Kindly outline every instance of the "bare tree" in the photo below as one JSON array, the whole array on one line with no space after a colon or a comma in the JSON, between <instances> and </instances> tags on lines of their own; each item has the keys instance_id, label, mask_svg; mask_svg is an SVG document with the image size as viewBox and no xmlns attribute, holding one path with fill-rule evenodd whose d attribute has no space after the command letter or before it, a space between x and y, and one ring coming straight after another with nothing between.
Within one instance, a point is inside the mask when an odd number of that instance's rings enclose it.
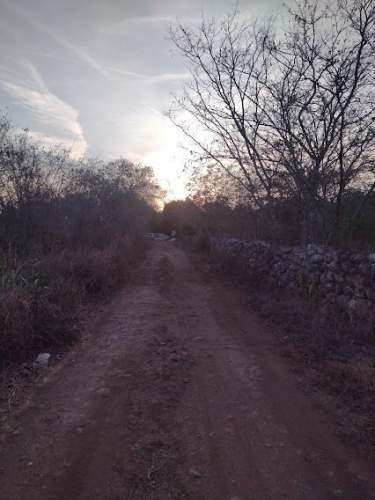
<instances>
[{"instance_id":1,"label":"bare tree","mask_svg":"<svg viewBox=\"0 0 375 500\"><path fill-rule=\"evenodd\" d=\"M34 201L47 200L57 195L63 184L63 179L68 169L69 163L68 152L60 147L47 148L32 139L28 130L17 131L5 115L0 118L0 210L10 205L18 207L23 207Z\"/></svg>"},{"instance_id":2,"label":"bare tree","mask_svg":"<svg viewBox=\"0 0 375 500\"><path fill-rule=\"evenodd\" d=\"M163 199L166 193L157 180L153 170L151 167L136 163L123 158L119 158L108 163L104 169L110 177L115 178L121 186L124 191L131 191L138 197L148 202L152 206L156 208L160 208Z\"/></svg>"},{"instance_id":3,"label":"bare tree","mask_svg":"<svg viewBox=\"0 0 375 500\"><path fill-rule=\"evenodd\" d=\"M291 196L299 198L301 217L301 241L306 242L334 235L338 236L342 223L342 199L347 188L356 182L371 186L374 179L375 125L374 95L375 81L375 0L339 0L323 8L316 2L305 1L288 11L286 30L270 19L265 25L244 23L237 12L222 21L203 21L200 26L187 28L181 25L172 31L172 39L189 63L192 77L170 117L195 144L195 153L202 169L215 163L248 192L253 203L258 207L267 206ZM328 220L327 214L333 207L335 215Z\"/></svg>"}]
</instances>

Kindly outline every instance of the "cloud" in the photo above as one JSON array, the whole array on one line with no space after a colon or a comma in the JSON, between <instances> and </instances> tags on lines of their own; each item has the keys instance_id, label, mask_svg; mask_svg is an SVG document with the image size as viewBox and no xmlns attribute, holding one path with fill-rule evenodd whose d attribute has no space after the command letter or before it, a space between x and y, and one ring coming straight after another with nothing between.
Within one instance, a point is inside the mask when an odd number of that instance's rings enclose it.
<instances>
[{"instance_id":1,"label":"cloud","mask_svg":"<svg viewBox=\"0 0 375 500\"><path fill-rule=\"evenodd\" d=\"M0 0L0 1L35 29L46 34L61 46L76 56L80 62L92 68L104 76L108 77L112 73L116 73L124 76L138 78L151 84L162 82L183 80L187 78L189 74L183 73L165 73L157 75L147 75L110 66L100 64L84 50L80 47L72 43L68 40L46 26L33 16L29 11L13 2L12 3L8 0ZM109 34L117 32L121 32L130 24L134 25L141 24L156 24L164 22L170 22L173 17L165 16L144 16L140 17L136 17L121 21L99 29L104 33Z\"/></svg>"},{"instance_id":2,"label":"cloud","mask_svg":"<svg viewBox=\"0 0 375 500\"><path fill-rule=\"evenodd\" d=\"M163 73L155 75L150 75L129 71L121 69L123 68L118 68L111 66L105 66L106 70L115 73L125 76L133 77L142 80L146 83L152 84L165 82L187 80L190 76L190 74L186 72L180 73Z\"/></svg>"},{"instance_id":3,"label":"cloud","mask_svg":"<svg viewBox=\"0 0 375 500\"><path fill-rule=\"evenodd\" d=\"M41 132L31 131L29 133L30 137L39 143L52 147L59 146L69 151L71 157L75 159L79 159L83 157L87 150L87 146L86 142L78 139L73 141L61 136L55 135L47 135Z\"/></svg>"},{"instance_id":4,"label":"cloud","mask_svg":"<svg viewBox=\"0 0 375 500\"><path fill-rule=\"evenodd\" d=\"M186 80L190 78L190 74L186 72L182 73L164 73L159 75L151 76L149 78L151 83L157 83L175 81L181 81Z\"/></svg>"},{"instance_id":5,"label":"cloud","mask_svg":"<svg viewBox=\"0 0 375 500\"><path fill-rule=\"evenodd\" d=\"M106 70L124 76L128 76L136 78L141 80L145 80L146 81L148 77L147 76L140 73L130 71L122 69L123 68L118 68L111 66L106 66Z\"/></svg>"},{"instance_id":6,"label":"cloud","mask_svg":"<svg viewBox=\"0 0 375 500\"><path fill-rule=\"evenodd\" d=\"M154 25L158 25L169 24L175 19L171 16L139 16L137 17L130 17L114 23L106 25L100 25L98 28L101 33L107 35L121 35L127 33L130 29L134 29L136 27L141 27L146 28L146 26Z\"/></svg>"},{"instance_id":7,"label":"cloud","mask_svg":"<svg viewBox=\"0 0 375 500\"><path fill-rule=\"evenodd\" d=\"M104 76L108 76L108 71L82 48L74 44L45 25L33 16L31 12L17 4L16 2L7 0L0 0L7 8L16 14L35 29L46 34L58 44L72 53L82 62L86 65Z\"/></svg>"},{"instance_id":8,"label":"cloud","mask_svg":"<svg viewBox=\"0 0 375 500\"><path fill-rule=\"evenodd\" d=\"M85 152L87 147L82 128L79 122L79 113L71 106L60 99L49 90L36 68L28 61L23 61L24 66L27 70L29 78L24 80L30 84L28 85L12 82L4 80L0 80L0 85L4 91L23 105L39 123L58 133L58 142L69 148L74 147L75 151ZM53 142L51 138L55 137L48 134L39 133L40 138L44 138L43 142L48 142L46 138L50 138L49 142Z\"/></svg>"}]
</instances>

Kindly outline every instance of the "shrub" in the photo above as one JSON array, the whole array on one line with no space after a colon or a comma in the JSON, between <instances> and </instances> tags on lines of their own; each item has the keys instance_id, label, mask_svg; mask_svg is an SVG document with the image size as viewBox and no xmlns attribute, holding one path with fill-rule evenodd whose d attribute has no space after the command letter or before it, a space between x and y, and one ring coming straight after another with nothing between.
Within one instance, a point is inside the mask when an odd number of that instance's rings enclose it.
<instances>
[{"instance_id":1,"label":"shrub","mask_svg":"<svg viewBox=\"0 0 375 500\"><path fill-rule=\"evenodd\" d=\"M7 363L27 359L37 350L51 349L71 341L76 337L76 318L79 306L89 300L97 300L119 288L146 250L143 236L154 217L156 200L162 193L150 168L121 159L107 163L86 159L76 162L70 159L68 153L57 148L46 149L31 139L27 132L16 132L6 117L0 116L0 367Z\"/></svg>"}]
</instances>

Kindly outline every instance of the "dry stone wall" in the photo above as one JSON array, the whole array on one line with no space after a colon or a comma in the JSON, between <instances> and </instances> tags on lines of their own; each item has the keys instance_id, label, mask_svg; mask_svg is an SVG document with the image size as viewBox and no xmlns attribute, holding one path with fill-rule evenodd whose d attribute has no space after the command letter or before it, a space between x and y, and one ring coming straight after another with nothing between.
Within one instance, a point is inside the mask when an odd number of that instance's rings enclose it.
<instances>
[{"instance_id":1,"label":"dry stone wall","mask_svg":"<svg viewBox=\"0 0 375 500\"><path fill-rule=\"evenodd\" d=\"M363 254L338 251L329 248L316 245L308 245L304 247L284 247L276 246L260 241L245 241L237 239L213 239L211 243L213 251L218 253L229 263L233 264L250 278L265 279L280 287L293 289L316 301L336 304L339 309L348 313L351 318L368 316L372 311L375 305L375 253Z\"/></svg>"}]
</instances>

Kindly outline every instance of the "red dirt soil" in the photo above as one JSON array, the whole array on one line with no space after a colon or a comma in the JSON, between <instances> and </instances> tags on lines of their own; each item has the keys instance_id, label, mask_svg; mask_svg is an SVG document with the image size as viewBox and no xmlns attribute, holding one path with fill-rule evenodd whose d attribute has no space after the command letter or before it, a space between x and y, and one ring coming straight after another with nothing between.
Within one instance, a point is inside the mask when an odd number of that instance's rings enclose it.
<instances>
[{"instance_id":1,"label":"red dirt soil","mask_svg":"<svg viewBox=\"0 0 375 500\"><path fill-rule=\"evenodd\" d=\"M237 291L219 283L208 283L192 266L186 252L169 242L155 242L142 267L136 272L133 280L111 303L104 306L83 336L82 342L71 351L62 362L48 370L46 376L36 389L30 404L13 418L13 427L3 431L0 454L0 500L124 500L133 499L174 500L183 499L206 500L319 500L336 498L358 500L375 498L375 477L373 465L365 462L354 449L349 449L339 441L324 413L301 391L295 376L281 356L269 329L244 307Z\"/></svg>"}]
</instances>

